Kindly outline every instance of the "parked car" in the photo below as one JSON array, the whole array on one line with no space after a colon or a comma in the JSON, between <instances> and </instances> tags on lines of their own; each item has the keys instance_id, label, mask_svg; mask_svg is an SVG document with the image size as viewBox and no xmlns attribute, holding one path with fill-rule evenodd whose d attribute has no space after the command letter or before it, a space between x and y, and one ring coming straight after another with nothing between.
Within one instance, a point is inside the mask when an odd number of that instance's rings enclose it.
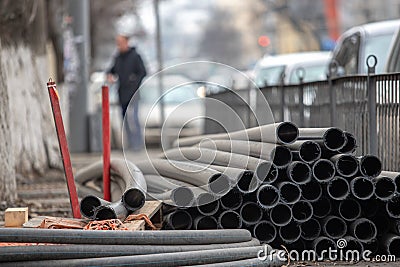
<instances>
[{"instance_id":1,"label":"parked car","mask_svg":"<svg viewBox=\"0 0 400 267\"><path fill-rule=\"evenodd\" d=\"M297 70L302 69L304 70L303 75L303 81L308 82L327 79L326 78L327 67L331 58L330 52L305 52L301 53L284 54L275 56L266 56L259 60L254 69L254 76L255 82L258 87L262 87L268 85L277 85L281 83L282 77L284 84L294 84L299 82Z\"/></svg>"},{"instance_id":2,"label":"parked car","mask_svg":"<svg viewBox=\"0 0 400 267\"><path fill-rule=\"evenodd\" d=\"M369 55L375 55L377 59L376 73L383 73L384 69L389 57L389 49L394 35L400 27L400 20L393 20L387 21L366 24L352 28L341 35L333 52L333 58L338 64L338 76L360 74L366 74L367 72L366 60Z\"/></svg>"}]
</instances>

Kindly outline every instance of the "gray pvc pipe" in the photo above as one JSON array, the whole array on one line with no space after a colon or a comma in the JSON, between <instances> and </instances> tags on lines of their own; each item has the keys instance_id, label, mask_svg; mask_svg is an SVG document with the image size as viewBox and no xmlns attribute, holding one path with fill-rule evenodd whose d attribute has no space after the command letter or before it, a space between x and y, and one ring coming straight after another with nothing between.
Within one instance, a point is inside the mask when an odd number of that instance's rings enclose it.
<instances>
[{"instance_id":1,"label":"gray pvc pipe","mask_svg":"<svg viewBox=\"0 0 400 267\"><path fill-rule=\"evenodd\" d=\"M292 160L292 155L290 149L284 146L268 143L257 142L253 141L233 140L205 140L207 141L202 141L199 145L200 148L205 148L243 155L254 157L273 162L277 167L282 168L287 167Z\"/></svg>"},{"instance_id":2,"label":"gray pvc pipe","mask_svg":"<svg viewBox=\"0 0 400 267\"><path fill-rule=\"evenodd\" d=\"M163 253L147 255L121 256L113 257L78 259L57 260L41 261L19 262L8 263L9 265L16 266L39 266L43 267L50 266L57 266L59 267L66 266L120 266L124 265L137 266L176 266L201 264L222 262L239 260L253 258L257 257L257 253L263 248L260 245L255 247L228 248L196 251ZM4 266L8 265L6 262Z\"/></svg>"},{"instance_id":3,"label":"gray pvc pipe","mask_svg":"<svg viewBox=\"0 0 400 267\"><path fill-rule=\"evenodd\" d=\"M260 242L256 239L253 238L251 241L235 243L204 245L150 245L89 245L91 246L83 245L61 245L41 246L40 250L38 250L37 246L17 246L1 247L0 249L2 257L0 258L0 262L11 262L28 261L72 259L77 258L97 258L121 256L139 255L143 255L174 252L194 251L243 247L248 247L259 246Z\"/></svg>"},{"instance_id":4,"label":"gray pvc pipe","mask_svg":"<svg viewBox=\"0 0 400 267\"><path fill-rule=\"evenodd\" d=\"M177 147L191 146L199 143L203 140L211 139L216 140L225 140L229 139L234 140L246 140L270 143L283 144L288 144L293 143L298 138L299 132L297 126L290 122L281 122L279 123L269 124L243 130L227 133L215 134L211 134L192 137L182 138L179 139L174 142L174 146Z\"/></svg>"},{"instance_id":5,"label":"gray pvc pipe","mask_svg":"<svg viewBox=\"0 0 400 267\"><path fill-rule=\"evenodd\" d=\"M20 229L6 228L0 228L0 242L27 243L44 243L67 244L91 244L114 245L175 245L206 244L241 242L251 241L251 236L249 231L242 229L216 230L207 230L201 231L183 230L173 231L169 230L165 231L97 231L44 229L18 228Z\"/></svg>"},{"instance_id":6,"label":"gray pvc pipe","mask_svg":"<svg viewBox=\"0 0 400 267\"><path fill-rule=\"evenodd\" d=\"M400 193L400 173L398 172L382 171L381 174L383 176L392 178L395 182L397 190L397 193Z\"/></svg>"},{"instance_id":7,"label":"gray pvc pipe","mask_svg":"<svg viewBox=\"0 0 400 267\"><path fill-rule=\"evenodd\" d=\"M338 128L330 127L332 128L299 128L299 135L298 140L321 140L324 147L331 151L336 151L343 148L346 143L346 137L343 131Z\"/></svg>"}]
</instances>

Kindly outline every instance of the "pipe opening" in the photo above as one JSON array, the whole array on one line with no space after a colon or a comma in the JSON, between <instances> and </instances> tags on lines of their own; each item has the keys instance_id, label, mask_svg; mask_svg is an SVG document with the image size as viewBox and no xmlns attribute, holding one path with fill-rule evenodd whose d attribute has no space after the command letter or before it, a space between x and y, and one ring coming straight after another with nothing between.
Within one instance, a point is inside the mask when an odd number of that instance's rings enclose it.
<instances>
[{"instance_id":1,"label":"pipe opening","mask_svg":"<svg viewBox=\"0 0 400 267\"><path fill-rule=\"evenodd\" d=\"M394 180L396 185L397 193L399 193L400 195L400 175L399 175L395 177Z\"/></svg>"},{"instance_id":2,"label":"pipe opening","mask_svg":"<svg viewBox=\"0 0 400 267\"><path fill-rule=\"evenodd\" d=\"M297 161L298 162L294 162L289 166L288 171L288 175L293 182L300 184L304 184L310 181L311 177L311 168L305 163Z\"/></svg>"},{"instance_id":3,"label":"pipe opening","mask_svg":"<svg viewBox=\"0 0 400 267\"><path fill-rule=\"evenodd\" d=\"M220 202L221 206L225 209L231 209L233 210L239 208L243 202L243 199L242 194L240 194L238 190L231 189L226 195L225 195L220 198Z\"/></svg>"},{"instance_id":4,"label":"pipe opening","mask_svg":"<svg viewBox=\"0 0 400 267\"><path fill-rule=\"evenodd\" d=\"M324 237L322 237L317 240L314 246L314 249L316 253L319 257L323 256L328 257L327 253L325 252L327 251L336 249L336 245L334 241L332 239ZM322 255L323 251L325 253Z\"/></svg>"},{"instance_id":5,"label":"pipe opening","mask_svg":"<svg viewBox=\"0 0 400 267\"><path fill-rule=\"evenodd\" d=\"M125 206L128 210L135 210L139 209L144 206L145 200L145 194L140 190L136 188L131 188L126 191L125 192L122 197L122 200Z\"/></svg>"},{"instance_id":6,"label":"pipe opening","mask_svg":"<svg viewBox=\"0 0 400 267\"><path fill-rule=\"evenodd\" d=\"M317 219L312 218L311 219L307 221L302 223L300 226L301 230L301 234L302 238L309 241L314 240L319 237L319 236L321 232L321 228L320 224Z\"/></svg>"},{"instance_id":7,"label":"pipe opening","mask_svg":"<svg viewBox=\"0 0 400 267\"><path fill-rule=\"evenodd\" d=\"M316 142L312 141L306 141L300 146L299 151L299 155L302 160L308 163L310 163L320 159L321 155L321 149L319 145Z\"/></svg>"},{"instance_id":8,"label":"pipe opening","mask_svg":"<svg viewBox=\"0 0 400 267\"><path fill-rule=\"evenodd\" d=\"M364 177L358 177L354 179L353 179L351 183L351 190L354 196L359 199L364 200L370 199L374 194L375 188L374 184L371 180Z\"/></svg>"},{"instance_id":9,"label":"pipe opening","mask_svg":"<svg viewBox=\"0 0 400 267\"><path fill-rule=\"evenodd\" d=\"M245 172L239 179L239 180L236 186L237 186L238 190L243 193L249 193L253 192L257 189L259 185L259 181L253 176L251 172Z\"/></svg>"},{"instance_id":10,"label":"pipe opening","mask_svg":"<svg viewBox=\"0 0 400 267\"><path fill-rule=\"evenodd\" d=\"M181 230L190 229L192 225L192 218L188 212L183 210L177 210L171 214L170 217L170 222L169 222L171 226L174 230Z\"/></svg>"},{"instance_id":11,"label":"pipe opening","mask_svg":"<svg viewBox=\"0 0 400 267\"><path fill-rule=\"evenodd\" d=\"M339 152L344 154L347 153L352 153L356 150L357 146L357 142L353 134L351 134L347 132L345 132L346 140L346 142L343 148L340 149Z\"/></svg>"},{"instance_id":12,"label":"pipe opening","mask_svg":"<svg viewBox=\"0 0 400 267\"><path fill-rule=\"evenodd\" d=\"M278 177L278 169L275 164L271 164L270 167L268 174L264 180L263 182L268 183L273 183Z\"/></svg>"},{"instance_id":13,"label":"pipe opening","mask_svg":"<svg viewBox=\"0 0 400 267\"><path fill-rule=\"evenodd\" d=\"M224 211L220 216L219 221L219 225L220 225L222 229L238 229L242 227L242 221L239 214L237 212L231 211Z\"/></svg>"},{"instance_id":14,"label":"pipe opening","mask_svg":"<svg viewBox=\"0 0 400 267\"><path fill-rule=\"evenodd\" d=\"M212 194L208 193L203 193L199 195L197 202L198 206L197 208L199 212L203 215L212 215L216 213L219 207L219 203Z\"/></svg>"},{"instance_id":15,"label":"pipe opening","mask_svg":"<svg viewBox=\"0 0 400 267\"><path fill-rule=\"evenodd\" d=\"M400 218L400 195L398 195L396 196L386 203L386 207L387 213L388 213L390 217L398 219Z\"/></svg>"},{"instance_id":16,"label":"pipe opening","mask_svg":"<svg viewBox=\"0 0 400 267\"><path fill-rule=\"evenodd\" d=\"M282 201L287 204L292 204L300 200L301 196L301 191L300 187L296 184L289 182L283 182L279 188L280 194L280 196Z\"/></svg>"},{"instance_id":17,"label":"pipe opening","mask_svg":"<svg viewBox=\"0 0 400 267\"><path fill-rule=\"evenodd\" d=\"M230 181L228 177L222 174L214 174L209 180L209 185L208 185L211 192L217 195L222 195L228 192L229 191L231 186Z\"/></svg>"},{"instance_id":18,"label":"pipe opening","mask_svg":"<svg viewBox=\"0 0 400 267\"><path fill-rule=\"evenodd\" d=\"M336 177L328 184L327 189L329 196L333 199L338 200L342 200L346 198L349 195L350 191L350 187L348 181L340 177Z\"/></svg>"},{"instance_id":19,"label":"pipe opening","mask_svg":"<svg viewBox=\"0 0 400 267\"><path fill-rule=\"evenodd\" d=\"M282 226L279 230L279 235L284 242L287 243L291 243L296 241L300 238L301 234L301 230L299 225L296 223L292 222L285 226Z\"/></svg>"},{"instance_id":20,"label":"pipe opening","mask_svg":"<svg viewBox=\"0 0 400 267\"><path fill-rule=\"evenodd\" d=\"M270 218L273 223L278 226L285 226L285 225L289 224L292 218L292 213L291 209L288 205L280 203L279 204L272 208L270 212Z\"/></svg>"},{"instance_id":21,"label":"pipe opening","mask_svg":"<svg viewBox=\"0 0 400 267\"><path fill-rule=\"evenodd\" d=\"M81 200L80 206L81 212L85 217L90 218L94 218L96 208L100 206L101 204L101 203L98 197L90 195L88 195Z\"/></svg>"},{"instance_id":22,"label":"pipe opening","mask_svg":"<svg viewBox=\"0 0 400 267\"><path fill-rule=\"evenodd\" d=\"M313 208L314 216L317 218L323 218L330 214L331 210L331 203L329 199L325 197L321 197L321 198L316 201L317 202L311 203L313 204Z\"/></svg>"},{"instance_id":23,"label":"pipe opening","mask_svg":"<svg viewBox=\"0 0 400 267\"><path fill-rule=\"evenodd\" d=\"M117 219L117 215L114 210L111 207L103 206L99 208L98 209L96 213L96 220L104 220L113 219Z\"/></svg>"},{"instance_id":24,"label":"pipe opening","mask_svg":"<svg viewBox=\"0 0 400 267\"><path fill-rule=\"evenodd\" d=\"M255 176L260 182L264 182L267 178L270 173L270 170L273 165L271 162L260 162L256 168L255 172Z\"/></svg>"},{"instance_id":25,"label":"pipe opening","mask_svg":"<svg viewBox=\"0 0 400 267\"><path fill-rule=\"evenodd\" d=\"M369 155L365 156L360 159L360 170L362 174L368 177L376 177L381 173L382 169L382 164L379 158L375 156Z\"/></svg>"},{"instance_id":26,"label":"pipe opening","mask_svg":"<svg viewBox=\"0 0 400 267\"><path fill-rule=\"evenodd\" d=\"M345 143L346 143L346 139L345 135L343 131L337 128L329 128L325 133L323 137L326 148L333 151L336 151L344 147Z\"/></svg>"},{"instance_id":27,"label":"pipe opening","mask_svg":"<svg viewBox=\"0 0 400 267\"><path fill-rule=\"evenodd\" d=\"M276 228L273 224L267 221L262 221L255 226L253 231L255 238L256 238L261 242L269 243L274 241L276 237L277 233Z\"/></svg>"},{"instance_id":28,"label":"pipe opening","mask_svg":"<svg viewBox=\"0 0 400 267\"><path fill-rule=\"evenodd\" d=\"M370 200L361 201L360 204L362 206L362 210L361 208L364 217L372 217L376 215L380 206L379 204L378 206L378 201L375 199L368 199Z\"/></svg>"},{"instance_id":29,"label":"pipe opening","mask_svg":"<svg viewBox=\"0 0 400 267\"><path fill-rule=\"evenodd\" d=\"M290 144L296 141L298 137L299 133L297 126L290 122L284 122L280 124L279 124L276 131L278 141L279 141L285 144Z\"/></svg>"},{"instance_id":30,"label":"pipe opening","mask_svg":"<svg viewBox=\"0 0 400 267\"><path fill-rule=\"evenodd\" d=\"M278 167L285 167L289 165L292 160L292 154L290 149L284 146L276 146L274 150L274 154L273 163Z\"/></svg>"},{"instance_id":31,"label":"pipe opening","mask_svg":"<svg viewBox=\"0 0 400 267\"><path fill-rule=\"evenodd\" d=\"M400 237L396 237L392 239L391 239L389 244L388 247L388 251L390 255L395 255L396 258L400 258Z\"/></svg>"},{"instance_id":32,"label":"pipe opening","mask_svg":"<svg viewBox=\"0 0 400 267\"><path fill-rule=\"evenodd\" d=\"M200 218L199 218L196 222L195 226L196 230L206 230L217 229L218 227L217 222L215 218L211 216L204 216Z\"/></svg>"},{"instance_id":33,"label":"pipe opening","mask_svg":"<svg viewBox=\"0 0 400 267\"><path fill-rule=\"evenodd\" d=\"M377 231L376 227L374 223L367 219L363 219L365 220L360 220L358 223L356 220L356 223L354 227L354 236L361 241L365 242L372 239L376 237L377 233Z\"/></svg>"},{"instance_id":34,"label":"pipe opening","mask_svg":"<svg viewBox=\"0 0 400 267\"><path fill-rule=\"evenodd\" d=\"M337 172L341 175L345 177L350 177L356 175L358 171L358 162L356 158L354 156L350 155L343 155L337 160L336 164Z\"/></svg>"},{"instance_id":35,"label":"pipe opening","mask_svg":"<svg viewBox=\"0 0 400 267\"><path fill-rule=\"evenodd\" d=\"M244 223L248 225L250 225L255 224L261 220L263 213L260 207L255 203L251 202L246 202L242 207L240 211L240 214Z\"/></svg>"},{"instance_id":36,"label":"pipe opening","mask_svg":"<svg viewBox=\"0 0 400 267\"><path fill-rule=\"evenodd\" d=\"M318 160L313 166L312 169L313 175L317 181L322 182L327 182L334 178L335 172L335 168L334 164L330 161L325 159L320 159L322 160Z\"/></svg>"},{"instance_id":37,"label":"pipe opening","mask_svg":"<svg viewBox=\"0 0 400 267\"><path fill-rule=\"evenodd\" d=\"M275 187L271 185L263 185L258 189L257 194L257 199L259 204L264 208L270 208L276 206L280 199L279 190Z\"/></svg>"},{"instance_id":38,"label":"pipe opening","mask_svg":"<svg viewBox=\"0 0 400 267\"><path fill-rule=\"evenodd\" d=\"M376 180L375 185L375 194L377 198L381 200L386 201L392 198L396 192L396 185L393 179L392 179L388 177L381 177Z\"/></svg>"},{"instance_id":39,"label":"pipe opening","mask_svg":"<svg viewBox=\"0 0 400 267\"><path fill-rule=\"evenodd\" d=\"M353 221L360 217L362 211L361 206L359 202L352 199L348 199L341 202L340 201L339 208L339 214L344 220L349 221Z\"/></svg>"},{"instance_id":40,"label":"pipe opening","mask_svg":"<svg viewBox=\"0 0 400 267\"><path fill-rule=\"evenodd\" d=\"M329 237L334 239L343 237L346 234L347 230L347 226L346 222L342 219L338 217L332 216L326 220L324 226L323 225L326 235Z\"/></svg>"},{"instance_id":41,"label":"pipe opening","mask_svg":"<svg viewBox=\"0 0 400 267\"><path fill-rule=\"evenodd\" d=\"M292 211L293 219L297 222L304 222L308 220L312 217L313 213L313 208L310 202L303 201L299 201L295 203L294 203L292 207Z\"/></svg>"},{"instance_id":42,"label":"pipe opening","mask_svg":"<svg viewBox=\"0 0 400 267\"><path fill-rule=\"evenodd\" d=\"M194 194L191 189L185 186L181 186L172 190L171 195L171 199L177 207L187 207L192 206L192 205L194 201Z\"/></svg>"},{"instance_id":43,"label":"pipe opening","mask_svg":"<svg viewBox=\"0 0 400 267\"><path fill-rule=\"evenodd\" d=\"M345 248L343 250L347 252L348 251L357 251L361 253L364 251L364 248L361 242L354 238L349 236L345 238L347 242L347 244ZM351 260L350 255L349 256L348 260ZM347 256L347 254L345 253L343 254Z\"/></svg>"},{"instance_id":44,"label":"pipe opening","mask_svg":"<svg viewBox=\"0 0 400 267\"><path fill-rule=\"evenodd\" d=\"M301 189L303 198L307 200L312 202L316 201L321 197L322 193L322 189L321 184L314 180L311 180L311 181L301 186Z\"/></svg>"}]
</instances>

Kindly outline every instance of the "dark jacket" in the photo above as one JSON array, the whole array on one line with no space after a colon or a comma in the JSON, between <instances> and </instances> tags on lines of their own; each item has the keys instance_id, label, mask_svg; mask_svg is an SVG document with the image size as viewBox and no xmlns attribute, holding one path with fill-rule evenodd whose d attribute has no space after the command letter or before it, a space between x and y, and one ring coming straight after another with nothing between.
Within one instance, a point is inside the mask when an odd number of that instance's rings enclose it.
<instances>
[{"instance_id":1,"label":"dark jacket","mask_svg":"<svg viewBox=\"0 0 400 267\"><path fill-rule=\"evenodd\" d=\"M137 91L143 79L147 75L146 70L141 57L136 51L134 47L123 53L119 53L114 60L114 64L108 72L112 74L117 75L119 79L119 86L118 90L119 96L119 100L121 105L126 105ZM135 97L139 98L138 93Z\"/></svg>"}]
</instances>

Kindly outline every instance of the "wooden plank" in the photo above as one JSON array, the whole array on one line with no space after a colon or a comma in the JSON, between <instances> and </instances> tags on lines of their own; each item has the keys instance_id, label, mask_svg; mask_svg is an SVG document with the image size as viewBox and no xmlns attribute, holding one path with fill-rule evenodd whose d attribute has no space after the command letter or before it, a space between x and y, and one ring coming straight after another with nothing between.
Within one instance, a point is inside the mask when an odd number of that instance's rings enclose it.
<instances>
[{"instance_id":1,"label":"wooden plank","mask_svg":"<svg viewBox=\"0 0 400 267\"><path fill-rule=\"evenodd\" d=\"M28 221L28 207L21 207L17 208L7 208L5 212L5 227L22 227L22 225Z\"/></svg>"},{"instance_id":2,"label":"wooden plank","mask_svg":"<svg viewBox=\"0 0 400 267\"><path fill-rule=\"evenodd\" d=\"M143 214L147 215L151 220L155 214L160 214L162 203L159 201L146 201L143 207L140 209L134 212L133 214ZM123 224L130 230L136 231L137 230L145 230L145 228L146 224L144 220L134 220L136 221L127 222ZM157 218L157 221L159 221L159 218Z\"/></svg>"}]
</instances>

